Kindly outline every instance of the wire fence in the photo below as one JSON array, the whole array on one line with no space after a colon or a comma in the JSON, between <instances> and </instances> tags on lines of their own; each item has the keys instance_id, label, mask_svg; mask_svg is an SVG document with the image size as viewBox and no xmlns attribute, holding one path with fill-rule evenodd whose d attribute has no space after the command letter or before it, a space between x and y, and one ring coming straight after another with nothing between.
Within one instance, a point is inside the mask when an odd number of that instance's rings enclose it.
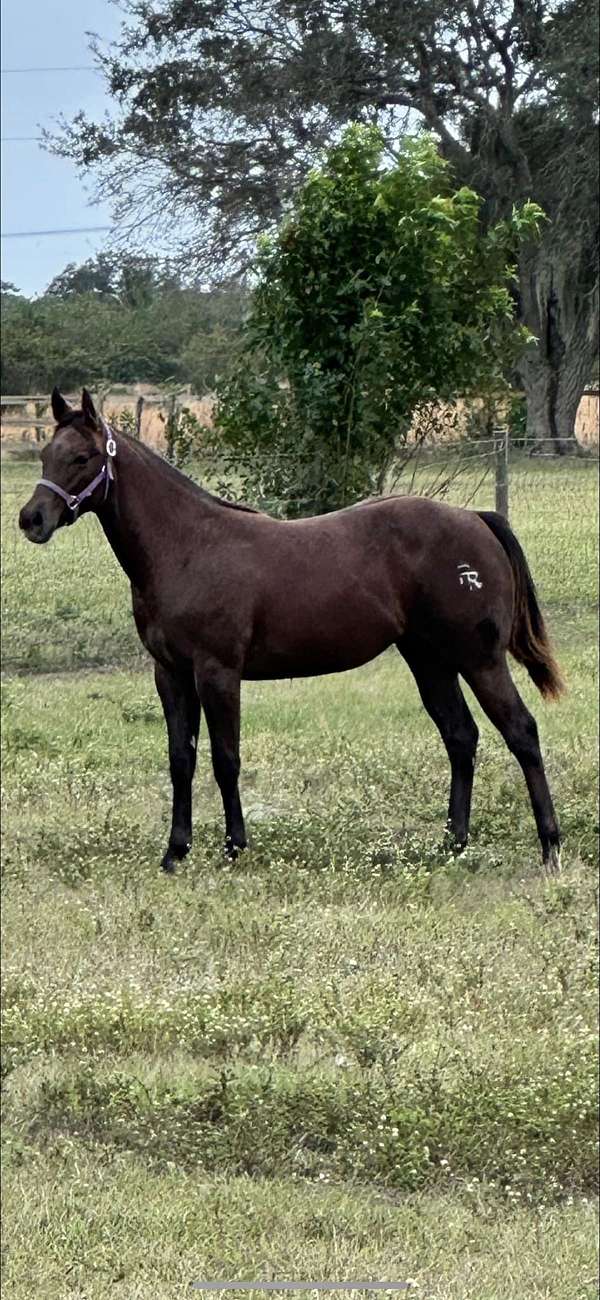
<instances>
[{"instance_id":1,"label":"wire fence","mask_svg":"<svg viewBox=\"0 0 600 1300\"><path fill-rule=\"evenodd\" d=\"M96 406L106 419L159 450L164 450L170 424L176 423L178 414L185 408L201 422L210 421L214 400L209 393L203 397L194 396L189 387L166 388L162 391L137 394L130 389L123 391L100 387L96 399ZM4 444L13 445L20 441L24 455L30 444L40 446L52 433L55 426L49 396L42 394L0 395L0 436ZM79 405L80 395L73 393L64 395L74 408Z\"/></svg>"},{"instance_id":2,"label":"wire fence","mask_svg":"<svg viewBox=\"0 0 600 1300\"><path fill-rule=\"evenodd\" d=\"M106 385L99 387L96 400L100 412L110 421L159 450L164 449L169 437L169 430L175 428L182 413L186 412L203 423L211 424L215 397L208 393L201 397L195 396L189 386L169 384L159 391L138 393L130 389L114 389ZM23 443L41 443L54 427L50 398L43 394L11 395L0 395L0 435L4 440L19 437ZM599 439L599 391L597 386L588 386L581 397L575 423L576 443L597 451ZM79 394L65 394L71 404L78 406Z\"/></svg>"},{"instance_id":3,"label":"wire fence","mask_svg":"<svg viewBox=\"0 0 600 1300\"><path fill-rule=\"evenodd\" d=\"M524 547L544 606L565 633L578 631L586 620L593 619L598 599L598 452L581 454L574 438L566 455L531 455L511 447L505 431L497 431L490 437L418 450L389 476L394 492L429 496L472 509L496 508L507 514ZM5 674L70 671L90 668L133 667L149 662L133 625L129 584L105 540L97 520L89 514L75 528L59 530L49 547L33 547L19 534L18 511L31 492L40 469L30 460L4 462L2 480L2 667ZM223 490L225 475L222 458L205 456L192 467L192 474L211 490ZM248 503L273 513L283 513L285 506L302 502L290 493L285 500L259 496ZM236 482L229 481L229 496L243 496L244 475Z\"/></svg>"}]
</instances>

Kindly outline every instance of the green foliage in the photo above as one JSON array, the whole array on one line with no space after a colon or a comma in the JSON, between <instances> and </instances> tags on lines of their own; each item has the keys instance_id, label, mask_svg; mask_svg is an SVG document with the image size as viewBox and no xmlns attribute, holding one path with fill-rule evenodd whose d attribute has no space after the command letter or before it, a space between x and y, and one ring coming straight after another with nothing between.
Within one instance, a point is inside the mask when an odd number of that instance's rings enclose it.
<instances>
[{"instance_id":1,"label":"green foliage","mask_svg":"<svg viewBox=\"0 0 600 1300\"><path fill-rule=\"evenodd\" d=\"M175 378L181 386L189 383L199 394L213 389L218 375L226 372L234 351L234 342L242 310L243 295L239 289L225 289L212 293L185 285L150 259L112 258L102 255L78 267L70 266L52 282L44 296L31 301L8 292L2 292L3 334L1 385L3 394L50 391L56 383L68 391L84 384L92 387L103 381L126 384L142 381L160 384Z\"/></svg>"},{"instance_id":2,"label":"green foliage","mask_svg":"<svg viewBox=\"0 0 600 1300\"><path fill-rule=\"evenodd\" d=\"M512 393L510 399L508 413L508 425L512 445L516 447L522 447L526 445L527 441L527 407L526 400L523 394L517 393Z\"/></svg>"},{"instance_id":3,"label":"green foliage","mask_svg":"<svg viewBox=\"0 0 600 1300\"><path fill-rule=\"evenodd\" d=\"M92 44L113 108L99 121L79 113L54 137L52 148L95 172L125 227L136 210L136 227L161 213L167 235L178 243L181 254L207 278L247 266L258 234L281 219L311 166L349 121L378 122L393 151L407 128L407 110L438 137L441 151L456 169L457 181L484 196L483 224L510 217L513 205L533 198L551 218L541 242L520 259L518 307L522 322L540 342L519 368L519 386L528 393L530 437L563 452L574 434L577 405L598 351L597 212L598 208L598 5L592 0L521 0L515 5L484 0L468 6L436 0L368 0L340 6L339 0L265 0L250 9L236 0L161 0L160 6L130 1L117 42ZM147 158L154 162L152 202L145 203Z\"/></svg>"},{"instance_id":4,"label":"green foliage","mask_svg":"<svg viewBox=\"0 0 600 1300\"><path fill-rule=\"evenodd\" d=\"M258 281L245 330L246 356L222 389L216 425L219 441L245 461L249 454L259 466L252 473L272 475L274 495L296 496L295 513L325 511L382 489L387 469L406 438L417 405L500 389L507 363L523 348L526 333L515 325L511 289L518 250L539 231L543 213L530 203L485 232L481 225L481 199L469 188L453 189L447 167L431 135L407 140L394 166L384 167L381 131L356 125L348 128L321 168L310 174L276 236L261 239L257 262Z\"/></svg>"},{"instance_id":5,"label":"green foliage","mask_svg":"<svg viewBox=\"0 0 600 1300\"><path fill-rule=\"evenodd\" d=\"M123 408L116 416L114 420L115 425L122 431L130 436L135 436L136 430L136 418L135 411L130 408Z\"/></svg>"},{"instance_id":6,"label":"green foliage","mask_svg":"<svg viewBox=\"0 0 600 1300\"><path fill-rule=\"evenodd\" d=\"M366 1078L358 1072L332 1071L304 1079L289 1068L247 1069L241 1075L218 1074L190 1090L164 1084L152 1091L120 1069L104 1075L93 1060L57 1082L43 1082L36 1123L84 1134L112 1147L139 1150L160 1170L170 1158L184 1168L202 1167L208 1172L226 1169L231 1175L319 1177L356 1179L412 1193L433 1184L482 1178L505 1191L510 1199L559 1197L564 1191L594 1192L597 1171L595 1050L592 1041L548 1070L523 1076L473 1069L473 1064L411 1069L408 1079L402 1070Z\"/></svg>"},{"instance_id":7,"label":"green foliage","mask_svg":"<svg viewBox=\"0 0 600 1300\"><path fill-rule=\"evenodd\" d=\"M165 0L159 7L132 3L115 44L94 43L94 53L112 99L112 111L97 123L81 112L54 137L53 147L85 167L98 169L120 212L129 217L148 153L161 165L156 180L166 219L186 213L186 251L211 274L226 261L243 264L258 230L277 217L320 152L350 121L378 120L395 144L402 134L407 106L438 134L443 152L460 166L461 179L483 193L494 214L507 216L513 203L529 196L546 205L536 187L540 138L521 138L517 119L533 104L540 110L558 169L572 168L573 133L585 127L585 150L575 164L585 171L596 153L598 9L590 0L521 0L517 10L488 1L471 7L420 0L399 7L395 0L363 0L359 6L344 6L342 22L338 0L321 0L317 6L288 0L263 0L258 11L247 13L233 0L206 0L202 5ZM574 184L570 203L593 219L597 198ZM563 186L555 184L552 196L559 210L564 202ZM155 204L138 213L141 220L156 220Z\"/></svg>"},{"instance_id":8,"label":"green foliage","mask_svg":"<svg viewBox=\"0 0 600 1300\"><path fill-rule=\"evenodd\" d=\"M209 431L188 407L180 406L173 402L166 416L160 414L159 417L164 425L167 460L180 468L189 468L202 450L205 435L209 435Z\"/></svg>"}]
</instances>

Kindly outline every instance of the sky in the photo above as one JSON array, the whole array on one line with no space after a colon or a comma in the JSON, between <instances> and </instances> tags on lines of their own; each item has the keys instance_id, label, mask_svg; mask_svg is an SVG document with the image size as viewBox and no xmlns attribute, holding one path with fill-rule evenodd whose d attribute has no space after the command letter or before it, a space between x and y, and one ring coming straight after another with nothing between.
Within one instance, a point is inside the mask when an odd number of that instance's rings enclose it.
<instances>
[{"instance_id":1,"label":"sky","mask_svg":"<svg viewBox=\"0 0 600 1300\"><path fill-rule=\"evenodd\" d=\"M102 116L110 102L103 90L103 80L93 71L45 72L13 72L9 69L92 66L85 32L93 31L109 41L118 35L120 23L119 9L107 0L2 0L2 146L1 246L2 250L2 279L13 283L27 297L40 293L69 262L83 262L111 241L108 233L70 234L24 238L5 238L15 232L110 225L110 211L107 205L89 205L94 180L82 181L72 163L49 155L34 140L13 138L38 136L41 125L49 128L61 113L70 116L82 108L92 116Z\"/></svg>"}]
</instances>

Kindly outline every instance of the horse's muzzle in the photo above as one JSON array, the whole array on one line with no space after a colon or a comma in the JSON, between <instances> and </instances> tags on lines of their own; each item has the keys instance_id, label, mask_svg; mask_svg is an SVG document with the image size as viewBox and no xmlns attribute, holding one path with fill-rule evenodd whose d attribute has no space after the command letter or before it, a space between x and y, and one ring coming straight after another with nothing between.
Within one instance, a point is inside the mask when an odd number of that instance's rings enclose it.
<instances>
[{"instance_id":1,"label":"horse's muzzle","mask_svg":"<svg viewBox=\"0 0 600 1300\"><path fill-rule=\"evenodd\" d=\"M29 541L38 544L43 544L49 541L60 522L61 511L58 512L58 519L54 503L41 500L34 497L22 508L19 514L19 527Z\"/></svg>"}]
</instances>

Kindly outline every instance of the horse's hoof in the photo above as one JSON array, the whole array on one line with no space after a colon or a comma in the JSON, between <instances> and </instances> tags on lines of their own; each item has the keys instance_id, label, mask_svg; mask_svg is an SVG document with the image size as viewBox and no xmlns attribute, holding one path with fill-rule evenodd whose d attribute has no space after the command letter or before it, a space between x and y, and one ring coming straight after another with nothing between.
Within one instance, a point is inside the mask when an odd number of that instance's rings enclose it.
<instances>
[{"instance_id":1,"label":"horse's hoof","mask_svg":"<svg viewBox=\"0 0 600 1300\"><path fill-rule=\"evenodd\" d=\"M176 870L177 863L182 861L190 851L191 845L191 839L169 844L161 863L161 869L168 874L173 874Z\"/></svg>"},{"instance_id":2,"label":"horse's hoof","mask_svg":"<svg viewBox=\"0 0 600 1300\"><path fill-rule=\"evenodd\" d=\"M559 845L551 845L544 860L543 867L544 871L547 876L554 877L558 876L561 872L561 851Z\"/></svg>"},{"instance_id":3,"label":"horse's hoof","mask_svg":"<svg viewBox=\"0 0 600 1300\"><path fill-rule=\"evenodd\" d=\"M229 837L227 836L224 847L225 857L228 862L235 862L239 856L240 853L246 848L246 844L237 844Z\"/></svg>"},{"instance_id":4,"label":"horse's hoof","mask_svg":"<svg viewBox=\"0 0 600 1300\"><path fill-rule=\"evenodd\" d=\"M452 830L448 828L445 833L442 847L444 852L449 853L456 857L461 855L467 847L467 838L458 839Z\"/></svg>"}]
</instances>

